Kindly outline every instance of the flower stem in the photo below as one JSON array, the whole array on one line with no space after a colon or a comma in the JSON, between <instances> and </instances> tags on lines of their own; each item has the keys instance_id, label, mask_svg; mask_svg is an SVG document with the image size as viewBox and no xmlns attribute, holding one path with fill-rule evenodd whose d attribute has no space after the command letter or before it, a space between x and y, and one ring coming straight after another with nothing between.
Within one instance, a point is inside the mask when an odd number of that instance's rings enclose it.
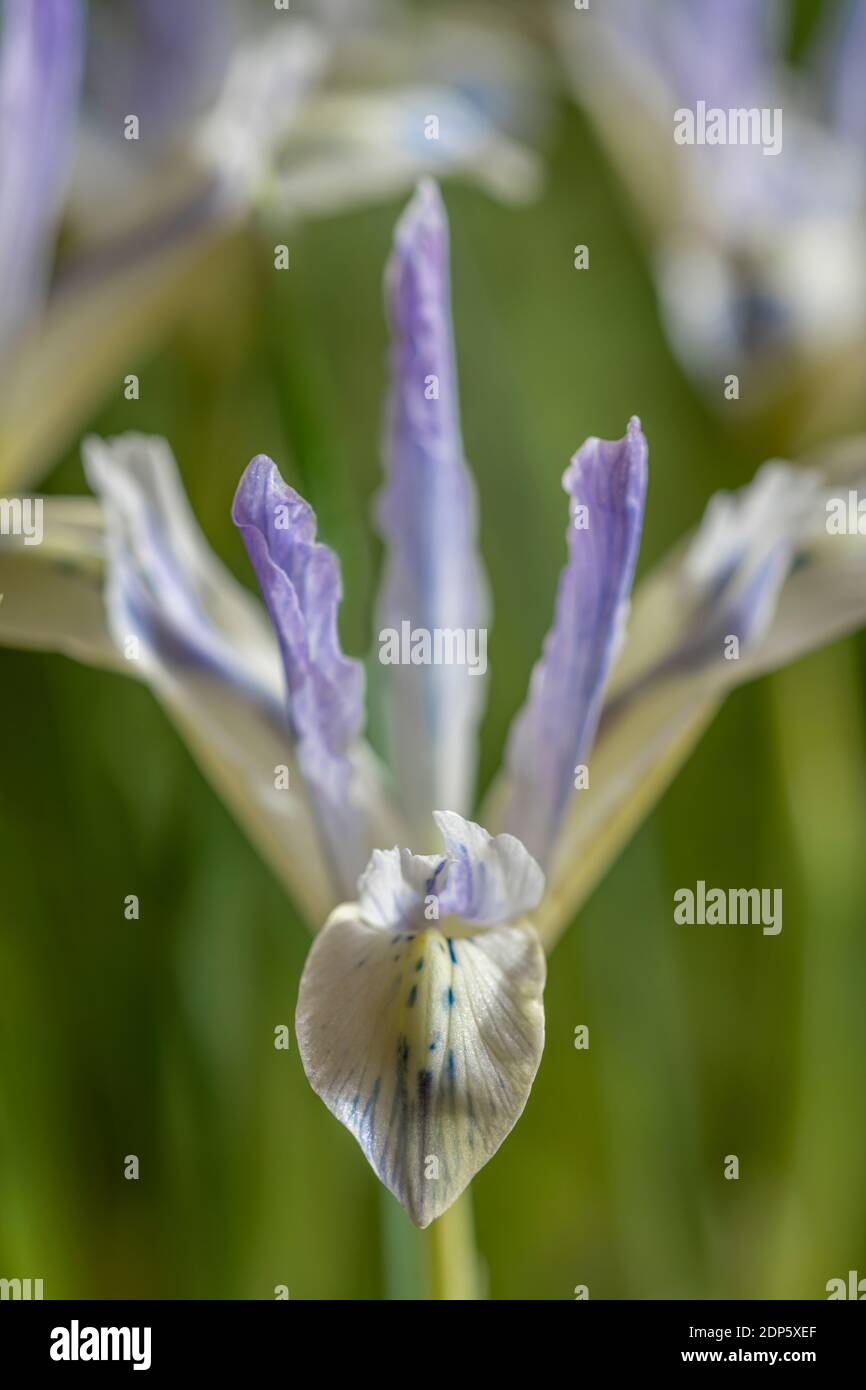
<instances>
[{"instance_id":1,"label":"flower stem","mask_svg":"<svg viewBox=\"0 0 866 1390\"><path fill-rule=\"evenodd\" d=\"M471 1192L467 1190L443 1215L433 1222L427 1233L431 1300L474 1301L481 1298L481 1266L475 1243Z\"/></svg>"},{"instance_id":2,"label":"flower stem","mask_svg":"<svg viewBox=\"0 0 866 1390\"><path fill-rule=\"evenodd\" d=\"M382 1186L379 1193L380 1200L384 1298L390 1301L426 1301L428 1283L425 1233L416 1229L396 1199Z\"/></svg>"}]
</instances>

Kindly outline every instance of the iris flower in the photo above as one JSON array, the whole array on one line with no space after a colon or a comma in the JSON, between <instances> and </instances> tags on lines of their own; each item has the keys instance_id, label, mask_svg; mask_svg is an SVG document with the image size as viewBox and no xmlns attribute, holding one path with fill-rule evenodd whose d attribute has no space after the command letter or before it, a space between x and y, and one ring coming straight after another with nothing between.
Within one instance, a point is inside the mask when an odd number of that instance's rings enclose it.
<instances>
[{"instance_id":1,"label":"iris flower","mask_svg":"<svg viewBox=\"0 0 866 1390\"><path fill-rule=\"evenodd\" d=\"M282 245L293 222L408 191L425 171L474 179L499 197L521 200L533 194L540 180L540 159L523 141L539 85L532 75L520 87L514 69L534 70L527 45L505 31L491 30L482 49L463 44L455 59L453 28L410 22L370 33L369 24L312 20L265 6L258 20L230 0L127 0L123 5L87 6L83 0L0 0L0 392L0 490L30 485L86 417L177 317L188 296L238 229L253 221ZM124 138L129 115L140 122L136 140ZM65 248L55 255L62 226Z\"/></svg>"},{"instance_id":2,"label":"iris flower","mask_svg":"<svg viewBox=\"0 0 866 1390\"><path fill-rule=\"evenodd\" d=\"M597 878L677 769L731 686L859 626L866 618L866 537L828 534L826 496L866 473L866 448L860 440L838 448L809 470L772 461L741 492L714 496L700 525L641 586L628 616L647 487L647 441L635 417L620 440L586 439L563 474L567 546L549 631L505 747L503 766L479 804L475 786L476 747L488 675L466 661L383 666L387 762L364 739L364 671L341 647L338 632L341 579L338 558L317 536L314 512L265 455L254 458L240 479L233 510L264 600L264 607L217 562L196 524L165 441L133 434L83 442L86 473L97 498L46 498L43 545L7 536L0 551L0 637L7 643L54 649L146 680L186 738L201 765L285 883L315 934L298 990L296 1033L309 1081L419 1227L446 1210L508 1135L526 1104L543 1051L545 957ZM476 498L461 443L450 300L447 220L437 186L423 182L399 222L385 283L392 342L385 438L386 477L376 514L386 553L375 623L378 632L486 631L492 607L477 543Z\"/></svg>"},{"instance_id":3,"label":"iris flower","mask_svg":"<svg viewBox=\"0 0 866 1390\"><path fill-rule=\"evenodd\" d=\"M557 35L579 99L588 110L622 175L648 235L662 315L671 342L686 370L724 410L723 382L728 373L742 376L738 411L753 412L784 401L790 421L802 417L813 433L861 398L866 354L866 115L862 79L866 50L866 0L842 0L838 7L826 6L796 69L786 57L793 6L757 0L674 0L650 7L639 0L608 0L584 13L559 11ZM676 111L695 110L701 101L708 110L774 112L780 149L768 155L760 143L678 145L673 137Z\"/></svg>"}]
</instances>

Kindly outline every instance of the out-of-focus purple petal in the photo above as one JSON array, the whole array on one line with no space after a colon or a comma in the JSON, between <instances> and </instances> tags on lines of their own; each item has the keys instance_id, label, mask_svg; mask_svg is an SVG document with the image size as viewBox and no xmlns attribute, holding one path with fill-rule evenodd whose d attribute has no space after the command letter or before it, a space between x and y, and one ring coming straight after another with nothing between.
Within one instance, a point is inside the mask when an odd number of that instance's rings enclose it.
<instances>
[{"instance_id":1,"label":"out-of-focus purple petal","mask_svg":"<svg viewBox=\"0 0 866 1390\"><path fill-rule=\"evenodd\" d=\"M708 504L700 527L684 555L683 581L692 598L692 612L677 653L682 667L719 657L726 637L737 636L742 653L763 637L777 605L780 590L805 539L822 526L826 515L819 474L771 461L761 467L751 484L736 493L716 493Z\"/></svg>"},{"instance_id":2,"label":"out-of-focus purple petal","mask_svg":"<svg viewBox=\"0 0 866 1390\"><path fill-rule=\"evenodd\" d=\"M473 483L466 466L460 430L450 304L447 220L436 184L422 182L398 225L394 249L386 277L386 296L392 332L391 389L386 432L387 482L379 501L378 520L387 548L384 574L377 607L378 630L400 630L407 620L413 629L456 631L483 642L486 662L487 585L476 547L476 501ZM472 800L476 732L484 701L485 681L479 660L475 665L394 665L387 668L386 697L391 731L393 761L403 795L417 832L423 833L435 804L465 811Z\"/></svg>"},{"instance_id":3,"label":"out-of-focus purple petal","mask_svg":"<svg viewBox=\"0 0 866 1390\"><path fill-rule=\"evenodd\" d=\"M560 576L553 625L546 637L542 655L532 673L528 700L512 725L506 756L508 792L501 824L520 839L544 867L548 859L566 805L574 785L575 769L590 749L598 723L606 679L622 633L639 545L647 484L647 444L636 416L622 441L605 441L592 437L578 450L562 480L570 498L569 559Z\"/></svg>"},{"instance_id":4,"label":"out-of-focus purple petal","mask_svg":"<svg viewBox=\"0 0 866 1390\"><path fill-rule=\"evenodd\" d=\"M362 666L341 653L336 617L342 593L339 563L331 549L316 541L316 518L310 506L283 481L274 462L262 454L249 463L237 489L232 514L247 547L280 647L286 679L289 721L299 761L321 829L347 897L354 892L355 882L365 859L358 820L350 800L353 750L360 736L364 715L364 680Z\"/></svg>"},{"instance_id":5,"label":"out-of-focus purple petal","mask_svg":"<svg viewBox=\"0 0 866 1390\"><path fill-rule=\"evenodd\" d=\"M127 3L100 6L92 16L88 65L88 93L98 117L118 129L127 114L139 116L142 147L151 149L187 133L184 127L216 93L230 54L235 30L231 0L133 0Z\"/></svg>"},{"instance_id":6,"label":"out-of-focus purple petal","mask_svg":"<svg viewBox=\"0 0 866 1390\"><path fill-rule=\"evenodd\" d=\"M40 303L48 271L54 233L74 139L84 51L84 7L80 0L6 0L0 15L0 259L0 353L7 347L14 335Z\"/></svg>"},{"instance_id":7,"label":"out-of-focus purple petal","mask_svg":"<svg viewBox=\"0 0 866 1390\"><path fill-rule=\"evenodd\" d=\"M760 105L767 92L777 37L774 15L775 6L764 0L729 0L721 6L717 0L673 0L662 5L647 5L644 0L606 0L593 18L605 26L613 42L655 71L671 89L676 104L694 105L700 98L710 106L730 107Z\"/></svg>"},{"instance_id":8,"label":"out-of-focus purple petal","mask_svg":"<svg viewBox=\"0 0 866 1390\"><path fill-rule=\"evenodd\" d=\"M832 111L835 125L839 132L863 153L866 142L866 82L863 77L866 70L866 0L848 0L838 31L836 63L830 83Z\"/></svg>"}]
</instances>

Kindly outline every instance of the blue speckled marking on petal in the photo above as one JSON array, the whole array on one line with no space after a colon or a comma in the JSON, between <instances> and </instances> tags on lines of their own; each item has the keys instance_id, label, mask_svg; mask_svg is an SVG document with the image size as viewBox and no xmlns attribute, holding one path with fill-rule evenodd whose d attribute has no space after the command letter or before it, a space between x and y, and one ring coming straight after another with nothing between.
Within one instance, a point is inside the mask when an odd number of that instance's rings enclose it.
<instances>
[{"instance_id":1,"label":"blue speckled marking on petal","mask_svg":"<svg viewBox=\"0 0 866 1390\"><path fill-rule=\"evenodd\" d=\"M428 879L425 886L427 895L433 894L436 890L437 880L443 869L446 865L447 861L444 857L438 863L433 873Z\"/></svg>"},{"instance_id":2,"label":"blue speckled marking on petal","mask_svg":"<svg viewBox=\"0 0 866 1390\"><path fill-rule=\"evenodd\" d=\"M337 915L316 940L302 978L297 1028L305 1070L335 1115L356 1135L379 1176L401 1200L417 1225L426 1226L450 1204L478 1167L493 1153L522 1110L544 1041L540 995L544 974L544 957L529 927L499 927L480 934L470 952L459 935L460 986L453 985L456 971L440 926L425 928L411 952L401 951L399 965L392 967L391 933L354 920L345 911ZM371 959L365 979L346 973L346 952L362 940ZM382 1079L373 1111L366 1112L373 1079ZM436 1180L431 1182L427 1166L431 1154L439 1159ZM509 1090L501 1090L501 1075L510 1078ZM377 941L380 963L371 963ZM422 957L426 966L422 975L415 972Z\"/></svg>"}]
</instances>

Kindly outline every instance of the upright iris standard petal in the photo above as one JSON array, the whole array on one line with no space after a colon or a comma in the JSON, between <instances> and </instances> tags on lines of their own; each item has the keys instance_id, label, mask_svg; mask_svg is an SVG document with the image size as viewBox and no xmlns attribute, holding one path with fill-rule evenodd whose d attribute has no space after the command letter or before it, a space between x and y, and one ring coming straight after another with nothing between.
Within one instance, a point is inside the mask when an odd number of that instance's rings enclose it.
<instances>
[{"instance_id":1,"label":"upright iris standard petal","mask_svg":"<svg viewBox=\"0 0 866 1390\"><path fill-rule=\"evenodd\" d=\"M31 313L40 307L56 223L74 139L84 51L84 7L81 0L5 0L0 21L0 173L0 353L5 349Z\"/></svg>"},{"instance_id":2,"label":"upright iris standard petal","mask_svg":"<svg viewBox=\"0 0 866 1390\"><path fill-rule=\"evenodd\" d=\"M314 926L339 901L295 761L284 706L282 667L278 647L262 607L217 561L195 522L167 444L161 438L130 434L107 440L88 438L82 448L87 475L103 506L81 499L69 525L53 504L45 513L58 521L40 547L18 546L10 557L0 547L0 573L8 583L7 602L0 606L0 638L28 641L27 625L38 626L45 643L146 681L177 725L195 757ZM66 604L61 609L62 583L58 569L67 574ZM103 609L103 632L95 620Z\"/></svg>"},{"instance_id":3,"label":"upright iris standard petal","mask_svg":"<svg viewBox=\"0 0 866 1390\"><path fill-rule=\"evenodd\" d=\"M464 812L472 802L477 726L484 706L488 609L487 587L476 545L477 520L474 486L465 464L459 421L450 305L447 224L440 196L433 182L422 182L398 226L385 286L392 333L391 390L386 432L387 482L379 503L378 518L386 544L385 570L377 606L378 633L422 630L456 635L454 650L466 657L462 664L395 664L384 667L384 692L392 735L392 759L416 833L429 833L429 811L437 803Z\"/></svg>"},{"instance_id":4,"label":"upright iris standard petal","mask_svg":"<svg viewBox=\"0 0 866 1390\"><path fill-rule=\"evenodd\" d=\"M266 456L257 456L248 466L237 489L232 514L248 549L279 644L285 673L289 721L301 767L325 841L345 892L349 892L366 857L353 798L353 755L364 720L364 679L361 664L342 655L337 627L337 615L342 593L339 563L331 549L316 541L316 518L310 506L283 481L275 464Z\"/></svg>"},{"instance_id":5,"label":"upright iris standard petal","mask_svg":"<svg viewBox=\"0 0 866 1390\"><path fill-rule=\"evenodd\" d=\"M497 821L520 838L543 865L547 861L574 784L575 770L590 749L599 718L606 679L622 634L640 540L647 481L647 446L637 418L633 418L622 441L588 439L575 456L562 481L570 497L569 558L560 578L553 625L545 640L543 653L532 674L527 703L516 718L507 744L505 807Z\"/></svg>"},{"instance_id":6,"label":"upright iris standard petal","mask_svg":"<svg viewBox=\"0 0 866 1390\"><path fill-rule=\"evenodd\" d=\"M453 1202L510 1131L524 1107L543 1051L545 960L533 929L518 916L542 892L543 876L524 848L451 814L437 817L447 843L444 856L418 856L396 850L376 853L359 886L360 902L339 907L314 942L300 983L296 1024L303 1065L311 1084L337 1118L354 1134L378 1176L397 1196L418 1226L426 1226ZM495 917L490 901L474 889L488 877L502 888ZM463 921L447 919L459 899L470 909ZM468 880L462 872L468 859L471 872Z\"/></svg>"},{"instance_id":7,"label":"upright iris standard petal","mask_svg":"<svg viewBox=\"0 0 866 1390\"><path fill-rule=\"evenodd\" d=\"M765 465L745 489L713 497L693 538L676 549L638 589L624 649L612 676L591 761L591 788L573 798L549 867L546 897L534 920L549 948L687 757L727 693L735 685L780 666L811 649L858 629L866 620L866 538L855 529L844 535L827 532L828 504L835 498L848 505L850 487L859 496L866 482L866 441L860 440L834 458L826 453L816 459L816 470L800 470L776 462Z\"/></svg>"}]
</instances>

